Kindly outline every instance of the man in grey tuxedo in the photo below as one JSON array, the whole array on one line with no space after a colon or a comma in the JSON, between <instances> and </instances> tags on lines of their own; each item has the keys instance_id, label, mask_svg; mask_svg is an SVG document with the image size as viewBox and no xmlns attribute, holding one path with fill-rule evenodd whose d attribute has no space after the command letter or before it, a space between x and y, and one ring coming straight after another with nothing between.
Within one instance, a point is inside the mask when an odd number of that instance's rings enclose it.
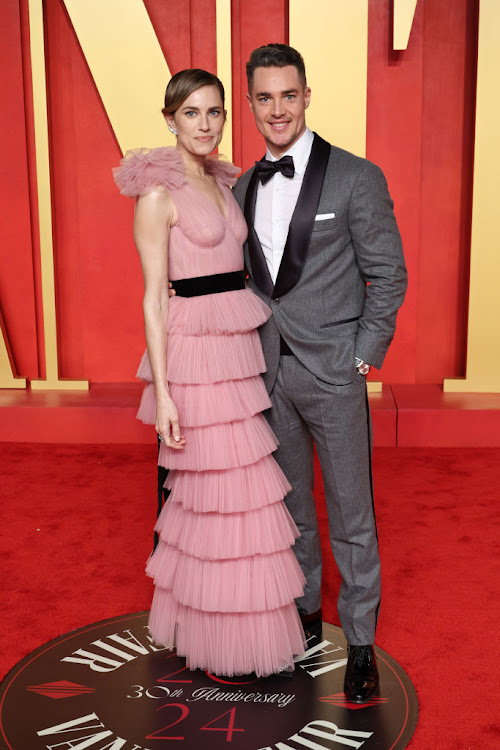
<instances>
[{"instance_id":1,"label":"man in grey tuxedo","mask_svg":"<svg viewBox=\"0 0 500 750\"><path fill-rule=\"evenodd\" d=\"M260 329L267 369L265 380L273 405L268 419L280 443L276 457L293 488L285 500L301 534L295 550L306 578L305 595L297 602L307 637L321 635L321 551L313 493L313 449L315 443L323 474L331 545L342 579L338 603L339 616L349 647L344 689L350 701L367 702L378 686L378 673L373 647L380 600L380 564L374 513L371 468L371 427L365 378L370 366L380 368L394 333L397 313L406 290L406 269L392 203L383 174L376 165L327 143L306 127L305 112L311 98L301 54L287 45L271 44L254 50L247 65L250 108L268 149L265 157L239 179L234 193L247 219L249 234L244 254L251 287L272 309L272 318Z\"/></svg>"}]
</instances>

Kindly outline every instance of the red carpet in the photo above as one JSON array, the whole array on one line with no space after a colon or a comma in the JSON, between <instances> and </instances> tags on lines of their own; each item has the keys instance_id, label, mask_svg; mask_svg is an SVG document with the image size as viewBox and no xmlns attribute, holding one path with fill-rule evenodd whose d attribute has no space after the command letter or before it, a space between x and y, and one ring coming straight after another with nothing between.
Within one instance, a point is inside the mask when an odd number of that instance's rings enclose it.
<instances>
[{"instance_id":1,"label":"red carpet","mask_svg":"<svg viewBox=\"0 0 500 750\"><path fill-rule=\"evenodd\" d=\"M412 750L491 750L500 746L500 730L495 721L497 673L495 632L499 621L498 596L499 569L493 565L498 543L499 449L376 449L374 457L376 503L383 568L383 599L377 642L406 669L418 691L421 717L410 746ZM117 614L149 608L151 585L142 572L149 553L155 509L155 447L133 445L66 446L3 444L1 450L2 545L0 552L2 635L0 670L2 675L30 651L59 634ZM337 624L335 601L339 580L325 543L324 619ZM326 527L320 487L318 482L318 506L326 541Z\"/></svg>"}]
</instances>

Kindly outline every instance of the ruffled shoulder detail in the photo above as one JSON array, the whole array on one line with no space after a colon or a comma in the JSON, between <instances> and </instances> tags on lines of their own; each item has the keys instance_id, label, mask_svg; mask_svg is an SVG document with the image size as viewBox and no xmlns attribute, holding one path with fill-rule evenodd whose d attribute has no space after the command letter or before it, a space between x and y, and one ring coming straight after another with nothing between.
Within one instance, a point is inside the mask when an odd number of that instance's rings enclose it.
<instances>
[{"instance_id":1,"label":"ruffled shoulder detail","mask_svg":"<svg viewBox=\"0 0 500 750\"><path fill-rule=\"evenodd\" d=\"M132 198L139 196L148 189L158 186L163 186L171 190L175 190L181 188L185 182L185 169L182 157L178 150L172 147L161 147L152 149L141 148L128 151L118 167L112 170L115 182L123 195Z\"/></svg>"},{"instance_id":2,"label":"ruffled shoulder detail","mask_svg":"<svg viewBox=\"0 0 500 750\"><path fill-rule=\"evenodd\" d=\"M241 169L230 162L222 159L219 157L215 156L207 159L206 164L206 171L210 173L217 180L230 187L234 186L241 171Z\"/></svg>"}]
</instances>

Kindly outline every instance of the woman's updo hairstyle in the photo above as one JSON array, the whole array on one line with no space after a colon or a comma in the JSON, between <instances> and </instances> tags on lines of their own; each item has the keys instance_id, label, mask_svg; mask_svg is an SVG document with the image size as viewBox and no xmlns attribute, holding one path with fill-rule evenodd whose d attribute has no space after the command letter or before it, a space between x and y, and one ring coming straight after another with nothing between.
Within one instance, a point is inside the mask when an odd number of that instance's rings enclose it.
<instances>
[{"instance_id":1,"label":"woman's updo hairstyle","mask_svg":"<svg viewBox=\"0 0 500 750\"><path fill-rule=\"evenodd\" d=\"M172 77L167 86L165 94L165 103L162 112L165 115L173 115L186 99L195 91L204 86L214 86L219 90L224 108L225 94L223 85L219 78L213 74L201 69L186 69L178 72Z\"/></svg>"}]
</instances>

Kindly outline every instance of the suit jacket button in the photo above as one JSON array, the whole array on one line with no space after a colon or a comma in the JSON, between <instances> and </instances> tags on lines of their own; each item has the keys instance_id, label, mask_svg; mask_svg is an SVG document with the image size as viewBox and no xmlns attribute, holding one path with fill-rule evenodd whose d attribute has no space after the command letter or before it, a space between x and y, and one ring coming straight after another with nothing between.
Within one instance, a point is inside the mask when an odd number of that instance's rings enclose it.
<instances>
[{"instance_id":1,"label":"suit jacket button","mask_svg":"<svg viewBox=\"0 0 500 750\"><path fill-rule=\"evenodd\" d=\"M274 301L275 304L279 304L280 302L280 298L275 298Z\"/></svg>"}]
</instances>

